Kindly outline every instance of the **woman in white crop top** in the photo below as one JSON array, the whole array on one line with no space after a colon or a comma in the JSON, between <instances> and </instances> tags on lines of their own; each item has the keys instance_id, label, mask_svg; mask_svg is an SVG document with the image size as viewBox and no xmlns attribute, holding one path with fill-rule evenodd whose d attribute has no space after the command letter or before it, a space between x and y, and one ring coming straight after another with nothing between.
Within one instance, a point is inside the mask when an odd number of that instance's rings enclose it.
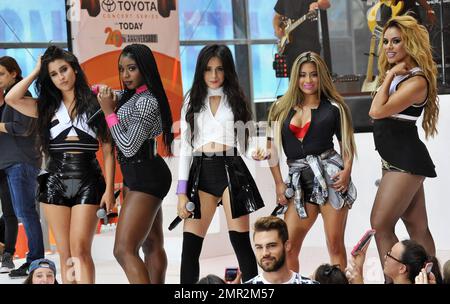
<instances>
[{"instance_id":1,"label":"woman in white crop top","mask_svg":"<svg viewBox=\"0 0 450 304\"><path fill-rule=\"evenodd\" d=\"M199 277L199 258L203 241L218 204L223 203L231 242L235 251L244 280L248 280L257 274L257 266L249 236L249 214L264 206L263 202L255 183L243 160L237 154L237 142L244 150L248 141L244 127L246 123L251 122L251 109L239 85L230 49L223 45L209 45L202 49L198 58L192 87L183 106L181 116L181 152L179 165L178 198L178 215L184 219L184 228L180 283L195 283ZM195 207L188 212L187 204L190 200Z\"/></svg>"},{"instance_id":2,"label":"woman in white crop top","mask_svg":"<svg viewBox=\"0 0 450 304\"><path fill-rule=\"evenodd\" d=\"M437 132L438 104L437 94L436 65L433 61L427 29L410 16L399 16L388 21L383 30L383 38L380 44L379 58L380 86L373 99L369 114L374 120L374 128L373 132L376 149L380 155L382 163L382 177L371 213L371 226L377 231L375 235L380 260L383 266L385 255L399 239L395 234L395 226L399 219L403 221L411 238L423 246L430 255L435 256L435 245L428 226L423 184L425 177L435 177L436 174L432 160L425 145L419 138L415 121L424 113L422 126L426 136L434 136Z\"/></svg>"},{"instance_id":3,"label":"woman in white crop top","mask_svg":"<svg viewBox=\"0 0 450 304\"><path fill-rule=\"evenodd\" d=\"M99 208L105 206L109 212L115 205L114 190L114 158L110 137L104 119L96 119L88 123L87 119L100 107L94 95L91 91L77 58L71 53L55 46L51 46L45 52L30 75L18 83L6 96L6 102L22 114L37 118L36 126L41 150L47 157L46 170L38 176L38 191L37 200L40 201L47 221L55 237L57 247L60 257L61 275L63 283L95 283L95 269L91 254L92 241L98 224L96 213ZM105 177L104 178L95 154L99 147L99 141L102 147ZM28 88L36 78L37 99L24 96Z\"/></svg>"}]
</instances>

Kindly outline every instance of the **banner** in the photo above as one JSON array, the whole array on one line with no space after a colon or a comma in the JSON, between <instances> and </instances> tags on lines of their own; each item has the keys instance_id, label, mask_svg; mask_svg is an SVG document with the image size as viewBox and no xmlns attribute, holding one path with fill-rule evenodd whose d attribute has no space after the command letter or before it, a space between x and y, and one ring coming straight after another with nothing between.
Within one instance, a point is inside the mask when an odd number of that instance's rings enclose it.
<instances>
[{"instance_id":1,"label":"banner","mask_svg":"<svg viewBox=\"0 0 450 304\"><path fill-rule=\"evenodd\" d=\"M150 47L155 57L161 77L172 111L174 121L178 121L182 102L182 85L179 52L179 24L177 4L177 0L68 0L68 7L67 16L71 23L72 48L74 53L78 58L91 84L106 84L115 89L120 89L120 84L118 72L118 60L121 50L127 45L135 43L145 44Z\"/></svg>"}]
</instances>

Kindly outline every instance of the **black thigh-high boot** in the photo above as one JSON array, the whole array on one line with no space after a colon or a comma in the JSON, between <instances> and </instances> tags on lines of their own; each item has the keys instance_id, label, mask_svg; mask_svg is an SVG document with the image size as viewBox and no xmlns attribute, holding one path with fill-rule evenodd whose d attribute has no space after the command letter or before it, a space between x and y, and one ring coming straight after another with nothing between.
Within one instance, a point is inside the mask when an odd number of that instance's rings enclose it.
<instances>
[{"instance_id":1,"label":"black thigh-high boot","mask_svg":"<svg viewBox=\"0 0 450 304\"><path fill-rule=\"evenodd\" d=\"M258 271L256 259L250 241L249 232L245 232L229 231L230 240L238 260L240 270L242 273L242 278L243 282L247 281L258 275Z\"/></svg>"},{"instance_id":2,"label":"black thigh-high boot","mask_svg":"<svg viewBox=\"0 0 450 304\"><path fill-rule=\"evenodd\" d=\"M199 259L201 251L204 238L198 236L192 233L188 232L183 232L183 241L181 262L180 277L180 284L192 284L196 283L199 279Z\"/></svg>"}]
</instances>

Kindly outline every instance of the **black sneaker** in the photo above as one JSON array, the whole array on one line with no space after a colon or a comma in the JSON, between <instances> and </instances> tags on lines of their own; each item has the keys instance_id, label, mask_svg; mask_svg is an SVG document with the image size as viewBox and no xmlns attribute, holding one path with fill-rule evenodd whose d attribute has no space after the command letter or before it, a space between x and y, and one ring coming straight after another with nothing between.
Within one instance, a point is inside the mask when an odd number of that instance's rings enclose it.
<instances>
[{"instance_id":1,"label":"black sneaker","mask_svg":"<svg viewBox=\"0 0 450 304\"><path fill-rule=\"evenodd\" d=\"M21 278L27 277L28 275L28 269L30 265L29 263L25 263L17 269L13 270L9 273L9 277L12 279Z\"/></svg>"}]
</instances>

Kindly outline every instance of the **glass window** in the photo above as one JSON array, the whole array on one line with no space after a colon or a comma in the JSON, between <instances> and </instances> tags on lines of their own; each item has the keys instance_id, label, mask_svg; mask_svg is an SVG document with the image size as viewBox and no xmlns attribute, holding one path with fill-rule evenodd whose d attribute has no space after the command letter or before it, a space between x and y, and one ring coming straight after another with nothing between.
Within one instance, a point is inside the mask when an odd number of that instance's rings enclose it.
<instances>
[{"instance_id":1,"label":"glass window","mask_svg":"<svg viewBox=\"0 0 450 304\"><path fill-rule=\"evenodd\" d=\"M249 0L249 8L250 30L251 38L256 39L275 39L272 23L274 12L274 7L277 1L278 0L263 0L265 1L257 0Z\"/></svg>"},{"instance_id":2,"label":"glass window","mask_svg":"<svg viewBox=\"0 0 450 304\"><path fill-rule=\"evenodd\" d=\"M0 1L0 33L0 41L9 42L47 42L52 41L59 42L63 42L67 41L65 4L64 0L45 0L45 7L41 1L19 1Z\"/></svg>"},{"instance_id":3,"label":"glass window","mask_svg":"<svg viewBox=\"0 0 450 304\"><path fill-rule=\"evenodd\" d=\"M0 57L5 56L9 56L14 58L18 63L22 71L22 76L26 76L31 73L34 68L36 64L36 58L44 53L45 49L27 49L21 48L19 49L0 49ZM34 96L34 86L32 90L31 88L30 91Z\"/></svg>"},{"instance_id":4,"label":"glass window","mask_svg":"<svg viewBox=\"0 0 450 304\"><path fill-rule=\"evenodd\" d=\"M254 102L262 102L275 99L279 95L283 95L287 88L288 82L288 78L276 78L272 63L276 52L276 46L272 44L264 44L260 45L252 45L252 57L253 79L253 90Z\"/></svg>"},{"instance_id":5,"label":"glass window","mask_svg":"<svg viewBox=\"0 0 450 304\"><path fill-rule=\"evenodd\" d=\"M180 40L216 40L233 39L233 20L231 4L231 0L212 1L214 0L197 0L195 1L179 1L180 38Z\"/></svg>"}]
</instances>

